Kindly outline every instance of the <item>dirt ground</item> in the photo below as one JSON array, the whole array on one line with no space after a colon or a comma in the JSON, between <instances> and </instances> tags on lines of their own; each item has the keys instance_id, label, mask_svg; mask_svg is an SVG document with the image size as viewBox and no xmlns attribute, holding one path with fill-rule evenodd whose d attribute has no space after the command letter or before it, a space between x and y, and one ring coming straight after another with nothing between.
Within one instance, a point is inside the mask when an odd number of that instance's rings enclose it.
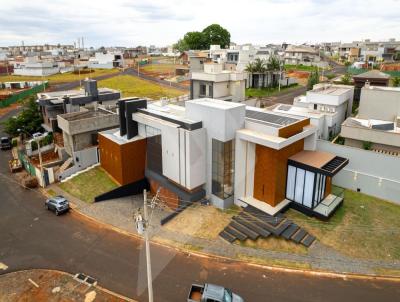
<instances>
[{"instance_id":1,"label":"dirt ground","mask_svg":"<svg viewBox=\"0 0 400 302\"><path fill-rule=\"evenodd\" d=\"M211 206L194 205L188 208L167 224L165 226L166 229L179 233L205 239L213 239L217 238L219 233L223 230L225 226L229 224L231 217L236 213L230 213L229 210L223 211Z\"/></svg>"},{"instance_id":2,"label":"dirt ground","mask_svg":"<svg viewBox=\"0 0 400 302\"><path fill-rule=\"evenodd\" d=\"M46 301L50 302L55 301L82 301L86 302L99 301L108 301L112 302L121 301L133 301L115 296L96 287L91 287L77 281L72 276L60 272L45 270L31 270L6 274L0 276L0 301L14 302L31 301Z\"/></svg>"},{"instance_id":3,"label":"dirt ground","mask_svg":"<svg viewBox=\"0 0 400 302\"><path fill-rule=\"evenodd\" d=\"M15 103L3 108L0 108L0 117L15 109L16 109L22 105L18 103Z\"/></svg>"}]
</instances>

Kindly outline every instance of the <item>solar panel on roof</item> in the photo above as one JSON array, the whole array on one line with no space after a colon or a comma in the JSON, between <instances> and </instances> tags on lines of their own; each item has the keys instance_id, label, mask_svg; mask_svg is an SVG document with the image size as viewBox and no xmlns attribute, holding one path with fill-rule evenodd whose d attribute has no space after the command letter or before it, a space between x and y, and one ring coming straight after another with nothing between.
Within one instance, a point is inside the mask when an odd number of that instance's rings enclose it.
<instances>
[{"instance_id":1,"label":"solar panel on roof","mask_svg":"<svg viewBox=\"0 0 400 302\"><path fill-rule=\"evenodd\" d=\"M251 110L246 110L246 118L248 118L256 120L274 124L284 126L291 124L292 124L298 121L298 119L293 118L285 116L263 112Z\"/></svg>"}]
</instances>

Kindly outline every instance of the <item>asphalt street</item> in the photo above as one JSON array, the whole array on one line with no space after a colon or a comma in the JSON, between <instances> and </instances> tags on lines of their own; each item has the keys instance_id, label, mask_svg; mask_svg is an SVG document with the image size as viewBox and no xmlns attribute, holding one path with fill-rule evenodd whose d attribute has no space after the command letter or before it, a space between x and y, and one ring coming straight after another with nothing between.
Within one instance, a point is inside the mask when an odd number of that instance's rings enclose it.
<instances>
[{"instance_id":1,"label":"asphalt street","mask_svg":"<svg viewBox=\"0 0 400 302\"><path fill-rule=\"evenodd\" d=\"M81 272L96 278L101 286L140 301L146 301L147 297L144 253L141 241L98 226L73 212L60 216L56 216L44 208L44 198L38 191L24 189L15 182L7 167L7 161L11 156L9 151L0 152L0 264L7 266L6 270L0 270L0 274L19 270L37 268L57 269L75 274ZM155 301L185 301L191 284L209 282L223 285L232 289L249 301L398 301L400 294L400 283L385 281L318 277L295 273L273 271L232 261L225 261L194 256L153 244L151 252L153 265L154 289Z\"/></svg>"}]
</instances>

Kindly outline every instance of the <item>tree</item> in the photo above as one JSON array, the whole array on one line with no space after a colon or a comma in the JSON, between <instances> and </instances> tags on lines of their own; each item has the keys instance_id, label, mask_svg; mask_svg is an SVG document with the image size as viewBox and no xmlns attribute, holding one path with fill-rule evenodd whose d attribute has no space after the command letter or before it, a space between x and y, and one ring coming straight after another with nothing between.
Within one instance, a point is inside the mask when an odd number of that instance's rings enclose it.
<instances>
[{"instance_id":1,"label":"tree","mask_svg":"<svg viewBox=\"0 0 400 302\"><path fill-rule=\"evenodd\" d=\"M394 77L392 80L393 87L400 87L400 77Z\"/></svg>"},{"instance_id":2,"label":"tree","mask_svg":"<svg viewBox=\"0 0 400 302\"><path fill-rule=\"evenodd\" d=\"M23 107L24 107L22 111L18 116L9 118L3 123L4 127L4 131L11 136L18 136L19 134L18 129L22 129L25 132L32 134L41 130L41 125L43 121L41 114L40 114L38 106L34 98L33 97L28 100L24 102Z\"/></svg>"},{"instance_id":3,"label":"tree","mask_svg":"<svg viewBox=\"0 0 400 302\"><path fill-rule=\"evenodd\" d=\"M319 83L319 72L317 67L315 70L311 72L308 79L307 88L308 90L312 90L314 85Z\"/></svg>"},{"instance_id":4,"label":"tree","mask_svg":"<svg viewBox=\"0 0 400 302\"><path fill-rule=\"evenodd\" d=\"M187 50L189 50L189 48L187 44L184 39L179 39L177 43L173 45L173 47L176 51L177 50L182 53L183 52Z\"/></svg>"},{"instance_id":5,"label":"tree","mask_svg":"<svg viewBox=\"0 0 400 302\"><path fill-rule=\"evenodd\" d=\"M205 38L202 32L199 32L195 31L193 32L187 32L183 38L184 42L188 48L189 49L206 49L205 42Z\"/></svg>"},{"instance_id":6,"label":"tree","mask_svg":"<svg viewBox=\"0 0 400 302\"><path fill-rule=\"evenodd\" d=\"M217 24L212 24L204 29L202 32L204 36L205 40L205 46L207 50L211 45L220 45L222 49L230 45L230 35L229 31Z\"/></svg>"},{"instance_id":7,"label":"tree","mask_svg":"<svg viewBox=\"0 0 400 302\"><path fill-rule=\"evenodd\" d=\"M345 85L350 85L351 83L351 75L348 73L347 73L343 75L341 79L341 83Z\"/></svg>"},{"instance_id":8,"label":"tree","mask_svg":"<svg viewBox=\"0 0 400 302\"><path fill-rule=\"evenodd\" d=\"M175 49L181 52L191 49L194 50L202 50L209 49L211 45L219 45L223 48L229 46L230 42L230 33L224 28L217 24L212 24L204 29L200 32L195 31L186 33L183 38L179 40L174 46Z\"/></svg>"},{"instance_id":9,"label":"tree","mask_svg":"<svg viewBox=\"0 0 400 302\"><path fill-rule=\"evenodd\" d=\"M270 56L268 60L267 67L268 65L268 70L273 71L280 71L280 63L279 59L275 56Z\"/></svg>"}]
</instances>

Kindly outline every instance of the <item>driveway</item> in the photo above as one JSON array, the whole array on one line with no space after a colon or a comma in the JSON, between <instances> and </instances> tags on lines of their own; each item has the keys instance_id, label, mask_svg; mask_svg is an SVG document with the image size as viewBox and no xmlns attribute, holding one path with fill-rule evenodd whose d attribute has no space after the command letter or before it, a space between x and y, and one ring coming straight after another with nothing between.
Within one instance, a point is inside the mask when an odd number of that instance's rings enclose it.
<instances>
[{"instance_id":1,"label":"driveway","mask_svg":"<svg viewBox=\"0 0 400 302\"><path fill-rule=\"evenodd\" d=\"M37 268L57 269L71 273L82 272L97 279L100 285L119 293L141 301L147 301L146 290L145 260L141 241L100 227L72 212L58 217L44 209L44 198L37 190L27 190L20 187L9 173L6 165L11 152L0 152L0 274L24 269ZM190 255L157 245L152 245L152 254L155 301L185 301L191 283L211 282L227 286L244 297L246 301L394 301L400 296L400 283L372 280L326 278L295 273L272 271L259 267L228 261L204 258Z\"/></svg>"}]
</instances>

